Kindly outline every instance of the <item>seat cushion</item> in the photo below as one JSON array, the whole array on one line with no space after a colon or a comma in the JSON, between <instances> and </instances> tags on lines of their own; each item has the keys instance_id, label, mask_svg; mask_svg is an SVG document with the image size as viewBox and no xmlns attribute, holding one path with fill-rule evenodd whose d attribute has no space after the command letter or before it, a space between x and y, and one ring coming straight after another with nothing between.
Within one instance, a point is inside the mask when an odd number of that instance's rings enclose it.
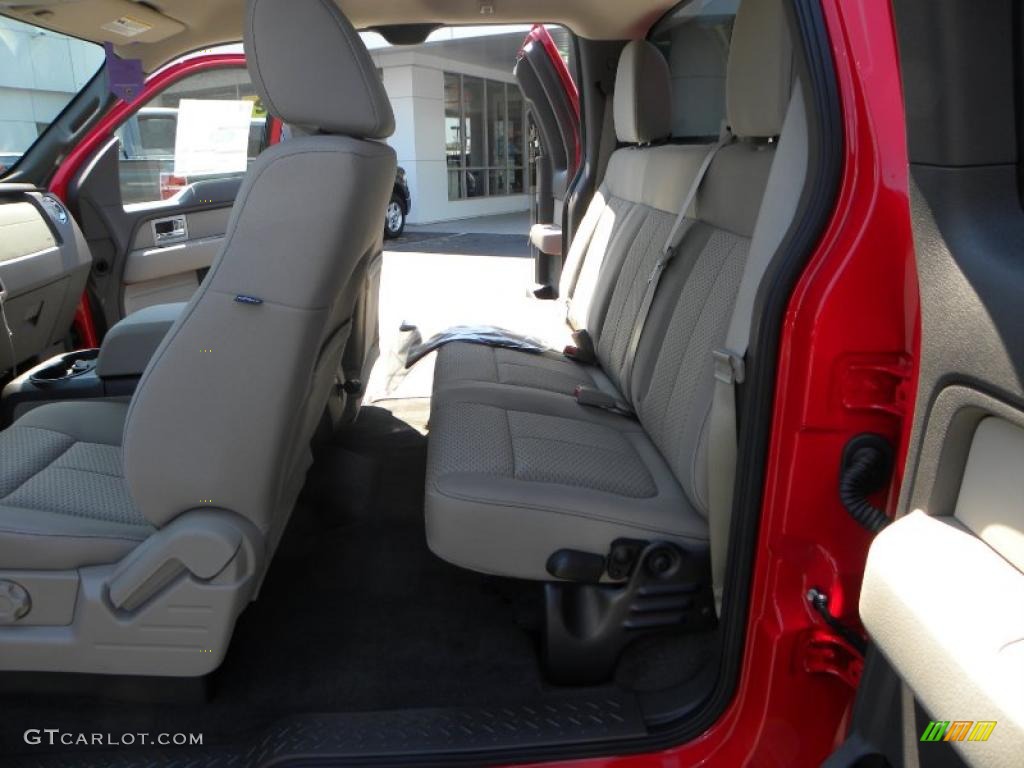
<instances>
[{"instance_id":1,"label":"seat cushion","mask_svg":"<svg viewBox=\"0 0 1024 768\"><path fill-rule=\"evenodd\" d=\"M474 382L532 388L571 396L578 385L602 388L605 378L598 367L580 364L558 353L535 353L468 342L454 342L442 346L437 353L434 383L435 391Z\"/></svg>"},{"instance_id":2,"label":"seat cushion","mask_svg":"<svg viewBox=\"0 0 1024 768\"><path fill-rule=\"evenodd\" d=\"M0 567L7 569L35 569L56 570L116 562L154 531L132 501L122 473L121 436L128 404L108 401L68 401L36 407L0 433Z\"/></svg>"},{"instance_id":3,"label":"seat cushion","mask_svg":"<svg viewBox=\"0 0 1024 768\"><path fill-rule=\"evenodd\" d=\"M426 525L428 544L437 555L457 565L479 571L527 579L551 580L545 566L550 555L563 547L605 555L616 538L672 541L690 551L707 549L707 522L693 509L670 470L636 421L601 410L578 405L574 400L543 391L479 384L454 386L435 394L431 417L426 494Z\"/></svg>"}]
</instances>

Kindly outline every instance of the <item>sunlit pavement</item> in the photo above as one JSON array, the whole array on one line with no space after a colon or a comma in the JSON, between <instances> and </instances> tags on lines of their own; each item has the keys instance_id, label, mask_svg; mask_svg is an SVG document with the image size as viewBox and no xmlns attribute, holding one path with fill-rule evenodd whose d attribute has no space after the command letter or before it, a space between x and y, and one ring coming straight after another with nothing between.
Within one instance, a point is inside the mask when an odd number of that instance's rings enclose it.
<instances>
[{"instance_id":1,"label":"sunlit pavement","mask_svg":"<svg viewBox=\"0 0 1024 768\"><path fill-rule=\"evenodd\" d=\"M417 325L423 339L454 325L497 325L545 339L551 347L561 348L566 342L559 330L558 317L564 317L563 305L556 301L538 301L532 297L534 270L524 230L521 234L502 234L471 232L410 232L408 236L386 243L381 289L381 355L370 379L367 401L391 398L429 398L432 386L434 355L430 355L404 373L396 351L402 339L399 329L403 322Z\"/></svg>"}]
</instances>

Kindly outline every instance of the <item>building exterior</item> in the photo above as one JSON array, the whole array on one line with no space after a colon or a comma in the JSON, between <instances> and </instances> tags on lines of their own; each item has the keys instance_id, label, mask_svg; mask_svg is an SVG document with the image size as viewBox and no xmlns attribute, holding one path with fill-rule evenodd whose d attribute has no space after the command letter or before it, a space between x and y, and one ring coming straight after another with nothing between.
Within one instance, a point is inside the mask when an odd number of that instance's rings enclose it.
<instances>
[{"instance_id":1,"label":"building exterior","mask_svg":"<svg viewBox=\"0 0 1024 768\"><path fill-rule=\"evenodd\" d=\"M529 188L526 107L512 73L517 51L529 30L528 26L492 28L446 28L432 34L428 41L417 46L381 47L379 36L364 36L381 73L395 113L397 130L389 142L397 152L399 165L405 168L413 202L409 222L421 223L527 210Z\"/></svg>"},{"instance_id":2,"label":"building exterior","mask_svg":"<svg viewBox=\"0 0 1024 768\"><path fill-rule=\"evenodd\" d=\"M57 116L73 95L95 74L103 60L103 50L94 45L75 40L0 16L0 156L15 157L24 152L35 140L40 132ZM0 165L6 165L4 158L0 157Z\"/></svg>"}]
</instances>

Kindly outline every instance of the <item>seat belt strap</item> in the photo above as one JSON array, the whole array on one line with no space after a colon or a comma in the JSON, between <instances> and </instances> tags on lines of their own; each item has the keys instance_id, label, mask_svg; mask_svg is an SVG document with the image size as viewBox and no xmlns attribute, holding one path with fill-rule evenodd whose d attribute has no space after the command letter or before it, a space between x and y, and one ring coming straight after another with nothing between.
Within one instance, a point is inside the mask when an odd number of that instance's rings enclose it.
<instances>
[{"instance_id":1,"label":"seat belt strap","mask_svg":"<svg viewBox=\"0 0 1024 768\"><path fill-rule=\"evenodd\" d=\"M807 170L807 131L802 88L796 83L788 106L781 133L785 140L780 142L770 169L762 202L752 235L750 247L723 347L713 351L714 383L708 433L708 512L713 592L719 614L726 575L737 461L738 429L736 385L744 382L746 357L757 292L766 271L796 215L800 196Z\"/></svg>"},{"instance_id":2,"label":"seat belt strap","mask_svg":"<svg viewBox=\"0 0 1024 768\"><path fill-rule=\"evenodd\" d=\"M710 554L716 611L720 612L722 593L725 577L733 501L738 433L736 398L736 384L742 383L745 377L744 354L727 348L713 351L714 369L714 380L708 438L708 481Z\"/></svg>"},{"instance_id":3,"label":"seat belt strap","mask_svg":"<svg viewBox=\"0 0 1024 768\"><path fill-rule=\"evenodd\" d=\"M692 222L688 214L709 168L718 151L734 139L724 122L718 140L706 153L688 190L661 252L648 278L647 285L632 328L623 368L622 385L627 398L630 397L630 381L641 336L663 272L674 256L683 237Z\"/></svg>"}]
</instances>

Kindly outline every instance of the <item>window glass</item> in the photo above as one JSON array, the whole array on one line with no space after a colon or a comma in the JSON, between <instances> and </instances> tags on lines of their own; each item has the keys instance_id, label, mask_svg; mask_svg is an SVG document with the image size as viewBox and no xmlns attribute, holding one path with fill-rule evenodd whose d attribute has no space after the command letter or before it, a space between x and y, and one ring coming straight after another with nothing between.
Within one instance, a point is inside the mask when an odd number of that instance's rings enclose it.
<instances>
[{"instance_id":1,"label":"window glass","mask_svg":"<svg viewBox=\"0 0 1024 768\"><path fill-rule=\"evenodd\" d=\"M525 137L525 103L517 84L452 73L444 73L445 133L449 200L524 193Z\"/></svg>"},{"instance_id":2,"label":"window glass","mask_svg":"<svg viewBox=\"0 0 1024 768\"><path fill-rule=\"evenodd\" d=\"M461 86L461 75L445 73L444 78L444 87L446 159L448 170L448 188L450 201L464 197L462 190L462 175L461 170L464 165L464 158L462 154Z\"/></svg>"},{"instance_id":3,"label":"window glass","mask_svg":"<svg viewBox=\"0 0 1024 768\"><path fill-rule=\"evenodd\" d=\"M508 88L508 112L509 116L508 139L508 165L510 173L510 184L509 193L525 193L523 182L524 157L526 140L525 123L525 103L520 89L516 86Z\"/></svg>"},{"instance_id":4,"label":"window glass","mask_svg":"<svg viewBox=\"0 0 1024 768\"><path fill-rule=\"evenodd\" d=\"M488 83L488 113L487 122L489 151L488 162L489 166L497 166L504 165L504 160L507 144L507 133L508 129L506 112L505 83Z\"/></svg>"},{"instance_id":5,"label":"window glass","mask_svg":"<svg viewBox=\"0 0 1024 768\"><path fill-rule=\"evenodd\" d=\"M172 197L194 181L204 179L242 177L255 156L266 146L268 133L266 113L244 68L232 67L207 70L187 77L173 84L146 102L117 132L120 143L120 176L122 199L125 204L152 202Z\"/></svg>"},{"instance_id":6,"label":"window glass","mask_svg":"<svg viewBox=\"0 0 1024 768\"><path fill-rule=\"evenodd\" d=\"M0 16L0 174L12 167L99 69L105 59L101 46Z\"/></svg>"},{"instance_id":7,"label":"window glass","mask_svg":"<svg viewBox=\"0 0 1024 768\"><path fill-rule=\"evenodd\" d=\"M485 145L484 104L484 81L479 78L465 76L463 80L464 124L464 151L466 155L466 163L468 167L481 167L485 165L484 155Z\"/></svg>"},{"instance_id":8,"label":"window glass","mask_svg":"<svg viewBox=\"0 0 1024 768\"><path fill-rule=\"evenodd\" d=\"M736 3L732 0L711 0L702 4L688 4L664 21L654 32L651 39L665 57L670 69L672 89L672 134L673 138L705 140L718 135L725 116L725 77L731 32Z\"/></svg>"}]
</instances>

